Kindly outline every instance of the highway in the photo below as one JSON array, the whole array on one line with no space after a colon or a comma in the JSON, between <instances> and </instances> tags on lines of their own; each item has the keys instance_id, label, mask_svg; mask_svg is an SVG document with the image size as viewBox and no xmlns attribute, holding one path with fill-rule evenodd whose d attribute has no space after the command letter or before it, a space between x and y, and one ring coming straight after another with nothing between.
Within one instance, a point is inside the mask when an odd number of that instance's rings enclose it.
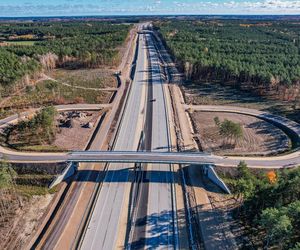
<instances>
[{"instance_id":1,"label":"highway","mask_svg":"<svg viewBox=\"0 0 300 250\"><path fill-rule=\"evenodd\" d=\"M178 235L175 218L176 214L175 199L173 192L173 180L174 178L171 166L170 164L151 164L149 168L149 187L147 218L145 240L145 249L176 249L177 234ZM168 107L166 103L162 77L159 58L153 42L152 35L146 34L149 53L149 59L151 67L152 98L156 101L151 102L153 107L151 142L151 152L170 152L170 131L168 119Z\"/></svg>"},{"instance_id":2,"label":"highway","mask_svg":"<svg viewBox=\"0 0 300 250\"><path fill-rule=\"evenodd\" d=\"M139 192L137 201L133 205L134 207L135 217L131 218L132 221L131 236L127 245L127 249L177 249L176 245L177 240L176 211L174 188L174 178L171 164L148 164L141 167L142 173L141 183L136 184ZM160 63L157 52L155 48L151 34L148 32L146 36L148 51L150 68L149 73L150 78L149 85L148 105L149 107L147 114L147 125L145 131L145 140L147 141L145 150L149 150L152 152L169 152L171 143L168 118L168 107L165 98L164 88L161 73Z\"/></svg>"},{"instance_id":3,"label":"highway","mask_svg":"<svg viewBox=\"0 0 300 250\"><path fill-rule=\"evenodd\" d=\"M149 152L121 151L84 151L68 153L46 153L42 154L36 153L15 153L11 154L11 150L6 152L5 149L1 154L2 159L17 163L23 162L30 163L61 162L69 161L72 162L95 162L136 163L151 163L174 164L210 164L228 167L235 167L242 160L246 162L250 168L275 168L294 167L300 165L300 153L299 151L286 155L270 157L225 157L213 155L208 155L201 153L180 152L176 153L164 152L163 153Z\"/></svg>"},{"instance_id":4,"label":"highway","mask_svg":"<svg viewBox=\"0 0 300 250\"><path fill-rule=\"evenodd\" d=\"M176 221L176 206L174 188L174 174L172 170L172 164L215 165L226 167L237 166L241 160L245 161L250 168L288 168L300 165L300 152L298 147L300 143L300 125L286 118L255 110L228 106L183 106L196 110L210 112L218 111L240 113L257 117L270 122L290 133L294 139L295 150L286 155L265 157L227 157L204 153L182 152L172 152L168 115L170 111L165 96L165 82L162 78L162 65L151 32L144 32L139 34L138 53L134 78L132 82L121 122L112 151L82 151L55 153L39 153L17 152L0 146L0 158L13 162L104 162L109 162L107 170L87 224L80 243L80 249L115 249L124 247L127 233L130 186L134 177L135 163L143 163L145 173L140 195L143 199L139 200L135 205L138 212L135 219L133 237L128 243L128 247L134 249L146 248L151 249L176 249L178 242L178 233ZM111 109L112 105L91 105L79 104L57 106L57 110L96 110L104 108ZM37 110L32 110L0 120L0 128L16 123L20 117L26 117ZM142 133L144 133L148 148L143 151L137 151ZM104 140L99 132L96 139L96 145ZM143 224L142 230L135 228L142 220ZM149 85L148 75L152 81ZM151 99L149 99L149 89L151 93ZM108 124L104 129L108 132ZM100 148L95 146L92 150Z\"/></svg>"},{"instance_id":5,"label":"highway","mask_svg":"<svg viewBox=\"0 0 300 250\"><path fill-rule=\"evenodd\" d=\"M87 228L84 234L81 246L82 249L116 249L119 245L123 246L124 242L118 243L118 240L122 238L126 231L126 227L121 221L123 217L123 213L126 208L126 196L131 170L135 164L110 164L108 168L108 172L105 177L91 217L88 223ZM146 76L145 71L147 67L145 39L143 35L139 35L139 42L137 64L135 76L133 81L121 124L113 150L129 150L133 151L137 150L141 133L144 126L144 119L146 107Z\"/></svg>"},{"instance_id":6,"label":"highway","mask_svg":"<svg viewBox=\"0 0 300 250\"><path fill-rule=\"evenodd\" d=\"M257 117L273 123L291 134L292 134L294 143L297 148L291 153L282 156L260 157L221 157L213 155L204 155L201 153L191 154L187 152L183 153L171 153L165 152L159 155L154 152L159 148L169 148L165 142L160 142L163 144L152 147L153 152L134 152L137 148L130 148L128 145L129 141L127 136L124 143L127 143L126 147L115 148L115 151L121 152L110 152L104 151L90 152L84 151L80 152L52 153L42 153L20 152L11 150L0 146L0 159L4 159L11 162L20 162L33 163L74 161L75 162L129 162L134 163L138 162L149 163L163 163L202 164L206 163L215 164L221 166L235 166L243 159L249 167L258 168L271 168L292 167L300 165L300 153L299 149L300 137L300 124L283 117L265 112L251 109L228 106L210 106L206 105L190 106L186 105L185 108L190 108L196 110L210 112L212 111L240 113ZM92 105L78 104L76 105L67 105L57 106L58 110L95 110L103 108L110 108L112 105ZM37 110L31 110L18 115L14 115L4 119L0 120L0 128L3 128L18 121L19 119L35 112ZM142 54L140 45L139 53L144 59L137 62L138 72L137 77L140 77L140 83L145 83L142 75L145 70L145 50ZM159 120L163 119L163 110L157 109L162 98L157 96L153 106ZM166 133L166 128L154 128L157 138L164 135L160 133ZM155 95L159 95L160 84L153 84L153 88ZM132 103L132 107L128 108L130 114L136 109L136 105ZM97 141L102 141L101 135L97 135ZM137 93L136 100L140 100L140 94ZM153 126L157 126L157 122L153 121ZM143 110L145 113L146 106ZM108 125L106 129L108 131Z\"/></svg>"},{"instance_id":7,"label":"highway","mask_svg":"<svg viewBox=\"0 0 300 250\"><path fill-rule=\"evenodd\" d=\"M57 249L69 249L76 245L82 229L85 223L89 205L98 187L100 186L105 175L104 172L108 164L81 163L78 167L78 171L69 185L63 184L62 190L66 186L67 193L64 198L64 194L57 206L58 210L52 214L42 232L29 245L34 244L32 248ZM105 109L106 114L104 119L102 120L101 125L95 132L94 136L89 143L88 150L107 150L115 137L114 134L119 123L118 121L121 116L118 115L124 107L123 102L129 91L127 91L128 84L125 83L130 75L130 70L133 60L134 53L136 45L136 25L130 32L129 40L126 45L126 49L120 65L116 71L123 71L122 76L116 76L120 84L114 99L110 104L83 104L61 105L55 106L59 111L70 110L92 110ZM92 179L98 182L90 181Z\"/></svg>"}]
</instances>

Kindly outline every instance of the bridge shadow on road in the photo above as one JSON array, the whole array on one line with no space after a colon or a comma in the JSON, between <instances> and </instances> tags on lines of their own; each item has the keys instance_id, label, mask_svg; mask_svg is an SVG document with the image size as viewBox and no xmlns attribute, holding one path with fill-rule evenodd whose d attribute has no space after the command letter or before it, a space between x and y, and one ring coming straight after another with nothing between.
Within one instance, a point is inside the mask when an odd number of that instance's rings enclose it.
<instances>
[{"instance_id":1,"label":"bridge shadow on road","mask_svg":"<svg viewBox=\"0 0 300 250\"><path fill-rule=\"evenodd\" d=\"M100 181L105 182L132 182L132 178L128 178L128 172L133 175L138 173L132 168L123 168L125 169L117 170L98 171L96 170L78 170L77 177L75 181L82 182L99 182L99 177L97 176L103 176L103 178L100 178ZM140 170L138 171L141 176L151 176L151 182L158 183L172 183L172 176L174 174L170 172L166 166L166 171L146 171ZM150 182L149 178L144 178L143 182Z\"/></svg>"},{"instance_id":2,"label":"bridge shadow on road","mask_svg":"<svg viewBox=\"0 0 300 250\"><path fill-rule=\"evenodd\" d=\"M182 237L187 237L187 228L186 217L187 211L184 209L178 209L176 214L177 218L177 229L174 228L174 212L171 210L165 210L159 213L153 213L147 216L142 216L133 222L134 231L134 235L126 244L132 249L149 249L166 248L174 246L178 238L182 243ZM144 183L162 183L171 184L173 181L182 186L181 171L175 172L171 172L167 164L165 171L160 171L148 170L150 171L137 170L134 168L126 168L126 164L123 169L117 170L98 171L96 170L78 170L75 181L80 182L102 182L113 183L128 182L133 183L134 177L138 171L143 176L142 181ZM208 227L206 231L213 232L217 231L209 240L217 239L222 236L216 235L220 232L213 227L223 227L219 221L221 216L212 211L203 211L204 207L190 201L191 203L190 212L193 214L192 219L194 235L197 242L195 244L202 244L201 236L198 232L202 231L198 222L203 220ZM190 171L200 176L201 176L202 165L187 165L182 167L183 172L186 179L187 190L190 193L193 188L204 188L210 191L216 191L216 189L210 189L209 183L205 181L203 183L203 178L207 179L202 176L202 181L195 183L190 182L188 178L188 172ZM185 238L185 245L184 249L188 249L188 238ZM194 200L190 195L189 194L189 199ZM147 202L149 198L145 198Z\"/></svg>"},{"instance_id":3,"label":"bridge shadow on road","mask_svg":"<svg viewBox=\"0 0 300 250\"><path fill-rule=\"evenodd\" d=\"M78 170L74 181L79 182L98 182L115 183L128 182L132 183L132 181L136 175L144 176L143 181L145 183L176 183L181 185L182 180L180 179L181 171L179 170L176 172L171 172L168 165L162 164L162 166L165 166L165 170L141 170L138 168L124 168L117 170L102 170L104 171L96 170ZM187 165L182 167L183 173L184 173L187 186L199 187L211 191L219 193L223 193L224 192L203 175L203 165ZM201 181L192 183L189 181L188 174L191 170ZM205 183L205 186L202 184Z\"/></svg>"},{"instance_id":4,"label":"bridge shadow on road","mask_svg":"<svg viewBox=\"0 0 300 250\"><path fill-rule=\"evenodd\" d=\"M175 245L176 239L179 233L173 226L173 211L163 211L160 213L155 213L138 219L135 223L136 231L140 227L145 229L144 233L137 235L133 241L128 243L131 249L151 249L164 248L166 249L171 248ZM184 214L184 210L180 212Z\"/></svg>"}]
</instances>

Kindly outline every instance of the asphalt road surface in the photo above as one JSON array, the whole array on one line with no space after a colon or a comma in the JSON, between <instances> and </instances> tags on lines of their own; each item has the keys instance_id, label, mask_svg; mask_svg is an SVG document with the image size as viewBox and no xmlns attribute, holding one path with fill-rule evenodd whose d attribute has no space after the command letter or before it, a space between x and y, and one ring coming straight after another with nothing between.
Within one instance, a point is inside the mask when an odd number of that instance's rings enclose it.
<instances>
[{"instance_id":1,"label":"asphalt road surface","mask_svg":"<svg viewBox=\"0 0 300 250\"><path fill-rule=\"evenodd\" d=\"M177 164L209 164L227 167L237 166L238 163L242 160L246 162L250 168L279 168L299 166L300 164L300 152L298 151L288 155L269 157L226 157L211 155L200 153L193 153L183 152L173 153L165 152L161 153L151 152L116 151L90 151L74 152L67 154L63 153L51 154L53 153L45 154L39 154L31 153L33 154L21 153L10 155L11 150L6 153L2 154L2 158L7 159L11 162L21 162L34 163L38 162L42 163L47 162L63 162L67 161L76 162L95 162L136 163L146 163Z\"/></svg>"},{"instance_id":2,"label":"asphalt road surface","mask_svg":"<svg viewBox=\"0 0 300 250\"><path fill-rule=\"evenodd\" d=\"M0 159L4 159L13 162L25 162L29 163L33 162L62 162L66 161L85 162L124 162L163 163L202 164L214 164L222 166L236 166L243 159L249 167L260 168L273 168L292 167L300 165L300 153L299 148L292 153L283 156L263 157L221 157L213 155L203 155L203 153L190 153L186 152L172 153L165 152L159 155L155 153L158 149L167 148L166 143L161 142L163 146L153 146L154 152L134 152L137 148L117 148L114 150L123 152L114 152L109 151L103 152L90 152L86 151L82 152L58 153L41 153L19 152L4 148L0 146ZM300 143L300 125L286 118L264 112L251 109L223 106L192 106L193 109L205 111L213 111L236 112L255 116L272 122L292 134L296 144ZM109 106L89 105L73 105L69 106L60 106L59 110L82 109L95 109L106 108ZM141 53L144 59L137 62L138 71L136 77L140 77L140 84L145 84L142 75L146 69L144 64L145 54L145 46L144 53ZM18 119L18 114L10 117L0 120L0 128L4 127ZM136 94L136 99L134 104L128 109L130 113L137 108L136 101L140 99L140 94ZM153 108L159 106L160 98L153 102ZM165 130L159 129L156 136L159 138ZM160 120L162 116L162 110L157 110L154 112L160 112L158 116ZM21 116L25 116L32 113L32 111L22 113ZM130 143L127 136L124 143ZM134 120L131 120L131 125L135 126ZM132 152L124 152L125 150ZM140 46L140 53L142 49ZM143 111L144 114L146 108Z\"/></svg>"},{"instance_id":3,"label":"asphalt road surface","mask_svg":"<svg viewBox=\"0 0 300 250\"><path fill-rule=\"evenodd\" d=\"M269 168L293 167L300 165L300 150L283 156L271 157L222 157L211 155L184 153L179 153L173 154L166 152L162 154L158 155L154 152L153 153L145 152L82 152L60 153L33 153L13 151L0 146L0 159L4 159L13 162L61 162L65 161L88 162L123 162L168 163L199 164L216 164L222 166L235 166L243 159L249 167L260 168L258 167ZM300 141L300 125L283 117L273 115L265 112L242 109L236 107L216 106L199 106L192 108L208 111L241 112L245 114L258 116L263 119L271 121L286 130L289 130L295 139L294 139L298 145ZM145 62L145 47L140 46L139 51L139 58L137 64L137 73L133 86L133 91L140 84L145 84L144 80L142 75L146 69ZM132 148L128 147L129 143L133 138L129 136L125 136L125 147L116 148L115 151L136 151L136 147ZM0 120L0 128L19 118L18 114L10 117ZM137 107L137 100L140 100L140 94L135 94L134 105L127 107L131 116L133 112ZM131 130L135 127L136 121L131 118L129 128L124 128L124 131ZM76 105L76 109L87 109L100 107L84 105ZM153 104L153 108L159 103L161 98L158 97ZM163 136L165 129L161 129L156 136ZM153 150L164 147L160 145L153 147ZM73 108L69 106L63 107L59 107L67 110ZM31 110L20 115L25 115L30 114ZM162 118L162 113L158 114L158 118ZM162 112L160 109L154 112Z\"/></svg>"},{"instance_id":4,"label":"asphalt road surface","mask_svg":"<svg viewBox=\"0 0 300 250\"><path fill-rule=\"evenodd\" d=\"M168 164L149 164L141 167L142 175L141 182L136 184L136 188L139 192L138 197L134 205L136 212L131 221L132 227L132 238L129 239L128 249L174 249L177 241L177 230L175 217L176 215L176 210L173 193L174 178L171 166ZM144 132L145 136L145 150L155 152L170 152L170 144L168 113L163 85L164 83L161 76L161 70L157 52L153 43L152 37L149 32L146 36L149 59L149 92L148 99L147 125Z\"/></svg>"},{"instance_id":5,"label":"asphalt road surface","mask_svg":"<svg viewBox=\"0 0 300 250\"><path fill-rule=\"evenodd\" d=\"M139 34L139 43L136 73L133 81L121 124L113 151L92 151L61 153L34 153L16 152L0 147L0 158L6 159L13 162L61 162L65 161L86 162L112 162L105 177L91 217L84 235L81 247L83 249L116 249L119 245L119 236L126 231L125 225L121 224L122 216L127 208L126 203L127 188L129 183L134 163L153 163L148 165L148 173L144 176L149 182L146 187L148 196L147 205L144 209L146 213L144 221L145 227L143 234L136 237L137 241L143 240L142 246L151 249L175 249L178 235L174 218L176 211L173 194L173 175L170 164L207 164L223 166L236 166L243 159L249 167L258 168L273 168L292 167L300 165L300 150L286 155L270 157L221 157L210 154L181 152L175 153L170 153L170 139L168 123L167 107L165 99L159 59L150 34ZM209 106L203 107L198 106L192 108L207 111L241 112L250 115L254 115L277 124L290 131L299 143L300 125L285 118L257 111L234 108ZM147 50L149 54L149 58L152 83L152 99L151 152L136 152L141 134L144 128L147 106L147 87L146 72L148 68L147 57ZM0 121L0 127L16 120L19 115L15 115ZM98 106L76 106L77 109L102 108ZM70 107L61 106L60 109L68 110ZM28 115L30 111L23 114Z\"/></svg>"},{"instance_id":6,"label":"asphalt road surface","mask_svg":"<svg viewBox=\"0 0 300 250\"><path fill-rule=\"evenodd\" d=\"M120 228L123 228L120 224L126 192L126 186L130 175L130 171L134 166L134 164L110 164L94 208L94 210L83 238L81 249L116 249ZM139 43L137 65L135 76L133 81L121 124L114 148L114 150L129 150L133 151L137 150L140 137L144 124L146 88L145 74L146 66L146 51L144 35L139 35Z\"/></svg>"},{"instance_id":7,"label":"asphalt road surface","mask_svg":"<svg viewBox=\"0 0 300 250\"><path fill-rule=\"evenodd\" d=\"M145 249L174 249L177 240L176 238L178 234L175 219L176 209L173 194L173 173L170 165L158 164L152 164L149 169L150 170L149 179L149 192L146 231ZM147 41L149 53L149 59L151 66L151 76L153 96L154 102L152 102L153 107L152 126L152 141L151 146L152 152L170 152L170 138L168 117L168 113L163 84L162 75L159 58L153 42L152 35L147 34Z\"/></svg>"}]
</instances>

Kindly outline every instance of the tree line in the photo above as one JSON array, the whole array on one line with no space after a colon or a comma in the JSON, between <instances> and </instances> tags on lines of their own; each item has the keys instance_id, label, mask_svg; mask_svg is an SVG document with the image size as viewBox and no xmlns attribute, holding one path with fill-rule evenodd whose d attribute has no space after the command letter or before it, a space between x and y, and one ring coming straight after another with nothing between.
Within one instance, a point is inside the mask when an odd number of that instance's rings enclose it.
<instances>
[{"instance_id":1,"label":"tree line","mask_svg":"<svg viewBox=\"0 0 300 250\"><path fill-rule=\"evenodd\" d=\"M300 168L292 169L287 169L279 171L273 171L257 173L253 173L244 162L241 162L237 169L237 175L233 178L227 179L232 191L242 197L243 201L241 205L235 214L241 221L246 221L250 228L250 234L252 238L258 237L262 242L254 242L266 249L268 249L275 246L280 249L299 249L300 245Z\"/></svg>"},{"instance_id":2,"label":"tree line","mask_svg":"<svg viewBox=\"0 0 300 250\"><path fill-rule=\"evenodd\" d=\"M159 30L171 52L185 74L186 79L209 81L221 81L236 84L249 83L254 86L266 86L270 87L276 85L283 84L288 86L300 83L300 33L299 24L286 21L270 21L267 26L260 23L254 23L251 25L243 25L237 21L229 21L224 20L220 21L168 21L156 23L156 29Z\"/></svg>"},{"instance_id":3,"label":"tree line","mask_svg":"<svg viewBox=\"0 0 300 250\"><path fill-rule=\"evenodd\" d=\"M120 60L119 47L124 43L131 25L119 24L104 22L64 22L60 23L50 22L41 23L28 23L6 24L0 26L0 41L14 40L34 40L33 46L22 45L14 45L0 46L0 89L14 83L22 78L25 74L29 74L42 68L41 59L50 58L48 54L52 55L51 60L55 60L55 66L62 67L98 67L103 65L108 66L116 66Z\"/></svg>"}]
</instances>

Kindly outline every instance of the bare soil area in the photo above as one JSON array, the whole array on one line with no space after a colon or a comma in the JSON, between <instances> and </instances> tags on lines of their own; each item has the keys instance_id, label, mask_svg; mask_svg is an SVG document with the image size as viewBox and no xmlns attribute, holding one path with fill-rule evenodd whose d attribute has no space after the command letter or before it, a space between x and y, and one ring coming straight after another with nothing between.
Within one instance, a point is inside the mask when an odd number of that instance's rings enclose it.
<instances>
[{"instance_id":1,"label":"bare soil area","mask_svg":"<svg viewBox=\"0 0 300 250\"><path fill-rule=\"evenodd\" d=\"M60 112L56 117L56 127L54 130L54 137L49 140L36 140L36 136L34 133L32 134L25 135L26 137L32 143L29 145L24 143L20 140L18 136L12 136L9 130L5 131L0 136L0 143L2 146L14 148L14 149L24 151L49 152L57 152L71 150L84 150L97 125L98 121L105 112L105 109L98 111L72 111ZM17 132L16 135L20 135Z\"/></svg>"},{"instance_id":2,"label":"bare soil area","mask_svg":"<svg viewBox=\"0 0 300 250\"><path fill-rule=\"evenodd\" d=\"M181 87L184 97L186 104L203 105L230 105L257 109L266 111L283 116L285 116L299 123L300 123L300 100L293 102L284 101L273 99L270 97L261 97L254 94L249 91L234 88L233 86L225 85L218 83L209 83L198 82L194 83L186 83Z\"/></svg>"},{"instance_id":3,"label":"bare soil area","mask_svg":"<svg viewBox=\"0 0 300 250\"><path fill-rule=\"evenodd\" d=\"M193 112L191 115L195 129L203 150L207 152L213 152L221 154L250 154L267 155L285 151L289 149L290 144L288 136L276 127L269 123L254 117L250 116L231 113L213 112ZM236 144L230 143L219 134L219 130L214 121L215 116L222 120L227 119L242 125L243 133L243 138L239 140Z\"/></svg>"},{"instance_id":4,"label":"bare soil area","mask_svg":"<svg viewBox=\"0 0 300 250\"><path fill-rule=\"evenodd\" d=\"M34 196L27 200L22 200L22 206L14 212L8 221L6 221L5 226L0 226L0 249L24 249L25 244L27 243L31 236L38 228L38 224L43 215L55 194L48 194L43 196Z\"/></svg>"},{"instance_id":5,"label":"bare soil area","mask_svg":"<svg viewBox=\"0 0 300 250\"><path fill-rule=\"evenodd\" d=\"M58 117L58 133L56 134L56 138L53 144L54 145L59 148L62 148L68 150L84 150L86 145L94 130L97 124L97 121L103 113L103 111L95 112L84 112L71 111L67 112L61 112Z\"/></svg>"}]
</instances>

